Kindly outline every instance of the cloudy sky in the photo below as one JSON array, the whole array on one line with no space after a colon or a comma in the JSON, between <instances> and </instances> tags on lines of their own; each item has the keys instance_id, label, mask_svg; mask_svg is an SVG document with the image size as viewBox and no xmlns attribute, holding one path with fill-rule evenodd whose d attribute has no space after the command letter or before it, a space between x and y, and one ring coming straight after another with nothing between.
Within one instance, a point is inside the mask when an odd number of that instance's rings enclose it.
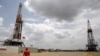
<instances>
[{"instance_id":1,"label":"cloudy sky","mask_svg":"<svg viewBox=\"0 0 100 56\"><path fill-rule=\"evenodd\" d=\"M26 38L21 40L25 41L24 42L26 46L34 45L33 46L33 47L42 48L46 48L63 49L86 49L87 39L87 20L89 19L91 21L91 25L93 29L94 37L95 41L97 41L100 48L100 21L100 0L8 0L0 0L0 40L2 41L9 38L13 38L12 37L14 30L14 26L18 9L19 4L20 2L23 3L22 16L23 22L24 20L23 27L22 36L23 36Z\"/></svg>"}]
</instances>

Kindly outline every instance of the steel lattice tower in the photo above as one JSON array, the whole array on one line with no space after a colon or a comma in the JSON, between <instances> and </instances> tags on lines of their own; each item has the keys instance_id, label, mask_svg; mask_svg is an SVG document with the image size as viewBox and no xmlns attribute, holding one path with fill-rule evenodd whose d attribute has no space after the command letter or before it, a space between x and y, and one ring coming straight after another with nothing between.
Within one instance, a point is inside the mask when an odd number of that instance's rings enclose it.
<instances>
[{"instance_id":1,"label":"steel lattice tower","mask_svg":"<svg viewBox=\"0 0 100 56\"><path fill-rule=\"evenodd\" d=\"M97 41L96 43L93 36L93 32L91 26L89 19L88 22L86 23L88 23L87 27L88 27L87 32L88 34L87 35L88 39L87 37L88 41L87 39L88 43L87 45L86 45L88 49L86 50L89 51L97 51L96 47L98 46Z\"/></svg>"},{"instance_id":2,"label":"steel lattice tower","mask_svg":"<svg viewBox=\"0 0 100 56\"><path fill-rule=\"evenodd\" d=\"M13 38L11 39L6 40L4 43L4 45L13 46L22 46L23 45L24 47L24 44L21 40L22 27L22 22L23 24L21 11L22 9L22 2L21 4L20 2L19 7L16 20L15 25L13 36Z\"/></svg>"},{"instance_id":3,"label":"steel lattice tower","mask_svg":"<svg viewBox=\"0 0 100 56\"><path fill-rule=\"evenodd\" d=\"M15 26L13 37L13 39L21 40L22 27L22 22L23 24L21 12L22 6L22 4L20 3L17 16Z\"/></svg>"}]
</instances>

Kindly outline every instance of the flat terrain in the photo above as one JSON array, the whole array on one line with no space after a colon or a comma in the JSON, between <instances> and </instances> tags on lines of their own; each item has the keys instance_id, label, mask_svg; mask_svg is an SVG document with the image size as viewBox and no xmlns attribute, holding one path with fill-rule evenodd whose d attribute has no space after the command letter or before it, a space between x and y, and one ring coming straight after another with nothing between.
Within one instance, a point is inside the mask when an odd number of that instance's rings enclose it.
<instances>
[{"instance_id":1,"label":"flat terrain","mask_svg":"<svg viewBox=\"0 0 100 56\"><path fill-rule=\"evenodd\" d=\"M31 53L31 56L100 56L100 52L43 52L41 53ZM23 56L21 52L20 54L0 54L0 56Z\"/></svg>"}]
</instances>

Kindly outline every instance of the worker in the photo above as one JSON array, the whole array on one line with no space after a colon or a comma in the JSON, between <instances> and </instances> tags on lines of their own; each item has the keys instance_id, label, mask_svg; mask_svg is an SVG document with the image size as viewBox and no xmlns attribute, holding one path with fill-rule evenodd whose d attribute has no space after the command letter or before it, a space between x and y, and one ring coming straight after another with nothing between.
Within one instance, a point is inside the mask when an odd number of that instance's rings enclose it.
<instances>
[{"instance_id":1,"label":"worker","mask_svg":"<svg viewBox=\"0 0 100 56\"><path fill-rule=\"evenodd\" d=\"M30 52L28 48L26 48L23 53L23 56L30 56Z\"/></svg>"}]
</instances>

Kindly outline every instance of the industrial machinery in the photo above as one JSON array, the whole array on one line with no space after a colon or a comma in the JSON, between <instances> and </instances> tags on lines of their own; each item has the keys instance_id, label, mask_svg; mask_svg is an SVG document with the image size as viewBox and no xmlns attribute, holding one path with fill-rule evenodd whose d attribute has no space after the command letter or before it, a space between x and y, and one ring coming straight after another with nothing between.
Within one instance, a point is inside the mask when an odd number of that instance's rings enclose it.
<instances>
[{"instance_id":1,"label":"industrial machinery","mask_svg":"<svg viewBox=\"0 0 100 56\"><path fill-rule=\"evenodd\" d=\"M88 27L87 31L87 35L88 39L87 37L88 44L86 45L87 47L87 51L97 51L97 47L98 45L96 41L94 40L93 33L91 26L89 19L88 22L86 23L88 23L87 27Z\"/></svg>"},{"instance_id":2,"label":"industrial machinery","mask_svg":"<svg viewBox=\"0 0 100 56\"><path fill-rule=\"evenodd\" d=\"M15 26L14 30L13 37L14 38L5 40L3 45L8 46L25 46L21 39L22 27L22 22L23 24L21 12L22 8L22 2L21 4L20 2L19 7L16 20Z\"/></svg>"}]
</instances>

